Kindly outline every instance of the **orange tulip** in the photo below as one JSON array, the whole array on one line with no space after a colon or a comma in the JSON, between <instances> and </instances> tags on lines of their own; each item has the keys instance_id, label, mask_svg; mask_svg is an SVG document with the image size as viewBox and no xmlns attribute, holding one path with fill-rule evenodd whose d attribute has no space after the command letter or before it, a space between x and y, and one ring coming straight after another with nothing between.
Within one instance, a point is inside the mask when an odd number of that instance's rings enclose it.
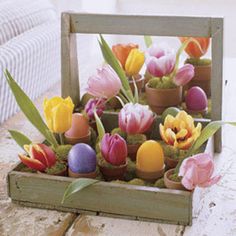
<instances>
[{"instance_id":1,"label":"orange tulip","mask_svg":"<svg viewBox=\"0 0 236 236\"><path fill-rule=\"evenodd\" d=\"M190 42L186 48L185 47L185 52L192 58L199 58L204 55L207 51L209 46L210 40L210 38L197 37L193 37L194 39L198 41L201 47L201 51L199 48L197 44L193 42ZM180 41L183 43L190 38L188 37L180 37Z\"/></svg>"},{"instance_id":2,"label":"orange tulip","mask_svg":"<svg viewBox=\"0 0 236 236\"><path fill-rule=\"evenodd\" d=\"M131 44L120 44L114 45L112 46L112 50L114 54L121 64L124 70L125 67L125 64L128 56L131 50L135 48L138 48L138 45L137 44L133 44L129 43Z\"/></svg>"}]
</instances>

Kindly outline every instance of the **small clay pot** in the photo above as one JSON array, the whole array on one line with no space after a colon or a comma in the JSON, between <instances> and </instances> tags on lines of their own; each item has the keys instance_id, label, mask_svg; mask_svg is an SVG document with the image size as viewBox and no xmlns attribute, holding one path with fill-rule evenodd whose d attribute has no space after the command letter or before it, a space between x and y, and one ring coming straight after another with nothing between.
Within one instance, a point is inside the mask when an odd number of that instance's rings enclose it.
<instances>
[{"instance_id":1,"label":"small clay pot","mask_svg":"<svg viewBox=\"0 0 236 236\"><path fill-rule=\"evenodd\" d=\"M165 155L165 163L168 169L172 169L176 167L179 161L178 159L174 159L170 157L166 157Z\"/></svg>"},{"instance_id":2,"label":"small clay pot","mask_svg":"<svg viewBox=\"0 0 236 236\"><path fill-rule=\"evenodd\" d=\"M211 64L209 65L194 66L195 72L195 74L193 78L184 88L184 90L188 90L190 88L194 86L198 86L202 88L205 92L208 98L209 97L211 96Z\"/></svg>"},{"instance_id":3,"label":"small clay pot","mask_svg":"<svg viewBox=\"0 0 236 236\"><path fill-rule=\"evenodd\" d=\"M162 89L150 88L147 83L145 86L145 88L147 99L148 104L150 107L156 114L161 115L166 108L180 105L182 102L182 88L183 87L179 86L175 88L167 89Z\"/></svg>"},{"instance_id":4,"label":"small clay pot","mask_svg":"<svg viewBox=\"0 0 236 236\"><path fill-rule=\"evenodd\" d=\"M143 171L137 168L136 169L136 174L138 178L139 176L139 178L149 182L153 182L152 183L156 181L158 179L162 177L163 177L165 170L165 165L164 165L162 170L157 171L153 172L149 172Z\"/></svg>"},{"instance_id":5,"label":"small clay pot","mask_svg":"<svg viewBox=\"0 0 236 236\"><path fill-rule=\"evenodd\" d=\"M172 175L173 174L175 169L171 169L167 171L166 171L164 175L164 182L165 186L169 189L184 190L186 190L184 186L183 186L181 182L177 182L170 179L169 180L170 175Z\"/></svg>"},{"instance_id":6,"label":"small clay pot","mask_svg":"<svg viewBox=\"0 0 236 236\"><path fill-rule=\"evenodd\" d=\"M110 168L106 166L100 165L98 162L98 164L100 171L101 172L103 176L106 181L119 180L124 180L124 175L127 169L127 163L128 165L127 161L126 164L118 166L113 166L115 167Z\"/></svg>"},{"instance_id":7,"label":"small clay pot","mask_svg":"<svg viewBox=\"0 0 236 236\"><path fill-rule=\"evenodd\" d=\"M93 179L97 177L97 173L96 170L94 172L86 173L76 173L71 170L70 169L69 167L68 169L68 173L69 177L78 178L89 178Z\"/></svg>"},{"instance_id":8,"label":"small clay pot","mask_svg":"<svg viewBox=\"0 0 236 236\"><path fill-rule=\"evenodd\" d=\"M69 144L73 145L79 143L85 143L89 144L91 135L91 131L89 131L88 135L78 138L74 137L70 137L65 135L65 140L67 144Z\"/></svg>"},{"instance_id":9,"label":"small clay pot","mask_svg":"<svg viewBox=\"0 0 236 236\"><path fill-rule=\"evenodd\" d=\"M141 145L142 144L127 144L128 154L128 158L129 156L132 161L136 161L136 155L138 150Z\"/></svg>"},{"instance_id":10,"label":"small clay pot","mask_svg":"<svg viewBox=\"0 0 236 236\"><path fill-rule=\"evenodd\" d=\"M145 80L145 78L140 75L133 76L135 77L135 81L139 94L144 86ZM129 80L129 84L133 94L134 94L135 91L134 82L133 80Z\"/></svg>"}]
</instances>

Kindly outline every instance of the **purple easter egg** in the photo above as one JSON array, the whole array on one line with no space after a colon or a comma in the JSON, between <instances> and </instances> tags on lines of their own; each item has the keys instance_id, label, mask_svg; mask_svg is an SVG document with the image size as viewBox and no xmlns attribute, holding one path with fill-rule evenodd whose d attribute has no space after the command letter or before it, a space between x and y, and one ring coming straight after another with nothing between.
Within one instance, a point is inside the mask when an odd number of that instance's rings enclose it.
<instances>
[{"instance_id":1,"label":"purple easter egg","mask_svg":"<svg viewBox=\"0 0 236 236\"><path fill-rule=\"evenodd\" d=\"M74 145L71 149L68 155L68 165L71 171L77 173L87 173L94 172L96 169L96 154L94 150L87 144L83 143L79 143L79 144Z\"/></svg>"},{"instance_id":2,"label":"purple easter egg","mask_svg":"<svg viewBox=\"0 0 236 236\"><path fill-rule=\"evenodd\" d=\"M194 86L188 90L185 98L186 106L188 110L197 111L201 111L206 109L208 105L208 102L206 94L203 89L197 86Z\"/></svg>"}]
</instances>

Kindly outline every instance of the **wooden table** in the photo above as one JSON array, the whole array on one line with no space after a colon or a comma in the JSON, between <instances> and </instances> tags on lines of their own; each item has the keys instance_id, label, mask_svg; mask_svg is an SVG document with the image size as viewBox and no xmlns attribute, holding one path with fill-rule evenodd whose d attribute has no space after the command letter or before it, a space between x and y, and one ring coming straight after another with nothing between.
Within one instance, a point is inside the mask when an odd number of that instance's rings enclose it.
<instances>
[{"instance_id":1,"label":"wooden table","mask_svg":"<svg viewBox=\"0 0 236 236\"><path fill-rule=\"evenodd\" d=\"M40 137L38 133L25 118L22 113L18 113L13 117L0 126L0 235L3 236L20 236L31 235L29 236L64 235L72 236L79 235L113 235L111 236L128 235L146 235L150 236L154 235L169 236L175 235L222 236L227 235L231 236L236 235L236 140L236 128L227 126L223 128L224 139L223 150L221 154L215 155L216 165L217 172L222 175L221 181L216 185L206 189L197 189L194 199L194 217L192 226L188 227L158 223L153 223L110 218L84 215L78 215L53 211L22 207L11 203L10 199L7 197L6 182L6 177L7 173L15 162L18 161L17 153L22 151L9 136L7 129L17 129L27 134L33 140L39 140ZM235 74L233 70L236 66L236 59L225 60L225 73L224 78L227 78L228 82L224 89L224 120L236 120L236 108L235 110L236 98L235 94L236 86ZM37 106L40 110L44 96L49 97L59 95L60 85L58 84L36 101Z\"/></svg>"}]
</instances>

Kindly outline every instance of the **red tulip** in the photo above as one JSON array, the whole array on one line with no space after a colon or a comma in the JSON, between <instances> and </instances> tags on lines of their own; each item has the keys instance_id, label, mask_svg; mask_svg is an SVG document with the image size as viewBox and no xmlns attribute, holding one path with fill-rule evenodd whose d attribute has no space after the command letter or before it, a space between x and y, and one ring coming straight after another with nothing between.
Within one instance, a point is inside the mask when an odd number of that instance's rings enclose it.
<instances>
[{"instance_id":1,"label":"red tulip","mask_svg":"<svg viewBox=\"0 0 236 236\"><path fill-rule=\"evenodd\" d=\"M111 135L107 133L103 136L101 143L101 151L102 155L107 162L113 165L117 166L122 165L126 163L127 153L127 145L125 141L121 136L117 134Z\"/></svg>"},{"instance_id":2,"label":"red tulip","mask_svg":"<svg viewBox=\"0 0 236 236\"><path fill-rule=\"evenodd\" d=\"M25 145L24 148L28 153L29 155L29 157L23 154L19 154L19 157L22 162L23 163L28 167L35 170L39 171L43 171L42 172L46 170L46 168L53 166L56 162L56 156L52 149L44 144L31 144L29 145Z\"/></svg>"},{"instance_id":3,"label":"red tulip","mask_svg":"<svg viewBox=\"0 0 236 236\"><path fill-rule=\"evenodd\" d=\"M121 130L129 134L142 134L149 130L154 120L153 112L147 106L136 103L137 104L127 103L121 110L119 114L119 126Z\"/></svg>"}]
</instances>

